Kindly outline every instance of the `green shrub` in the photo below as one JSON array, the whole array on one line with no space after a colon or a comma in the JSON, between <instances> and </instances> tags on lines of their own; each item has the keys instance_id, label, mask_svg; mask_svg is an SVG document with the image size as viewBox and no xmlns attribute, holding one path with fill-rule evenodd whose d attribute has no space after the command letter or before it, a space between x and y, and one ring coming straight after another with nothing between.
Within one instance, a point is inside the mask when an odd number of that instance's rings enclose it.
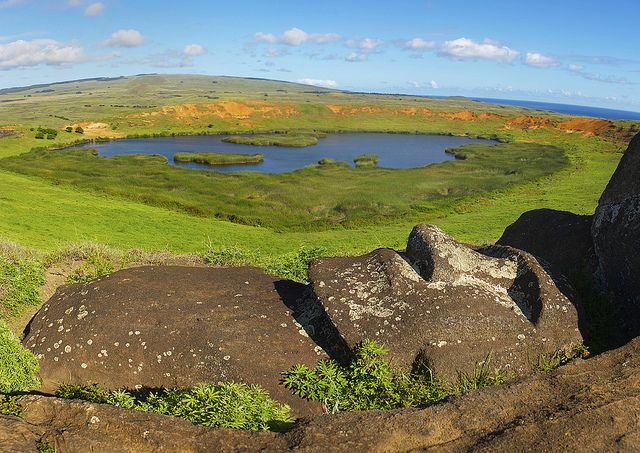
<instances>
[{"instance_id":1,"label":"green shrub","mask_svg":"<svg viewBox=\"0 0 640 453\"><path fill-rule=\"evenodd\" d=\"M7 314L13 316L21 314L26 307L40 304L41 300L40 293L40 288L45 284L45 276L42 263L38 260L31 258L10 257L0 256L0 306L4 313L0 313L0 317Z\"/></svg>"},{"instance_id":2,"label":"green shrub","mask_svg":"<svg viewBox=\"0 0 640 453\"><path fill-rule=\"evenodd\" d=\"M0 395L0 414L5 415L20 417L23 413L23 408L14 396L4 395Z\"/></svg>"},{"instance_id":3,"label":"green shrub","mask_svg":"<svg viewBox=\"0 0 640 453\"><path fill-rule=\"evenodd\" d=\"M122 390L110 391L96 385L86 387L75 385L64 385L57 391L57 396L70 399L80 399L96 403L110 404L115 406L179 417L193 423L211 427L222 427L253 430L281 430L291 425L292 421L289 407L273 401L265 390L258 386L235 383L221 383L216 385L204 384L188 389L164 389L160 391L137 395Z\"/></svg>"},{"instance_id":4,"label":"green shrub","mask_svg":"<svg viewBox=\"0 0 640 453\"><path fill-rule=\"evenodd\" d=\"M496 370L491 371L489 359L470 374L460 374L459 382L451 384L435 379L427 368L409 373L405 373L395 369L384 359L387 354L386 348L371 340L365 340L354 352L354 360L346 367L333 360L320 360L314 369L298 364L283 374L283 384L296 395L309 400L321 402L328 413L374 409L385 410L408 407L426 407L444 399L448 396L479 388L502 383L505 379L504 375Z\"/></svg>"},{"instance_id":5,"label":"green shrub","mask_svg":"<svg viewBox=\"0 0 640 453\"><path fill-rule=\"evenodd\" d=\"M298 251L285 254L273 259L264 266L267 273L302 283L308 282L308 271L311 261L322 256L326 256L327 251L320 247L310 247L302 246Z\"/></svg>"},{"instance_id":6,"label":"green shrub","mask_svg":"<svg viewBox=\"0 0 640 453\"><path fill-rule=\"evenodd\" d=\"M205 263L220 266L236 266L254 264L256 260L256 256L237 246L230 246L216 247L210 244L209 244L206 249L201 255Z\"/></svg>"},{"instance_id":7,"label":"green shrub","mask_svg":"<svg viewBox=\"0 0 640 453\"><path fill-rule=\"evenodd\" d=\"M387 353L386 349L373 341L367 339L355 350L355 357L351 364L345 367L334 360L320 360L315 369L299 364L283 374L283 384L296 395L309 400L322 402L326 411L330 413L345 411L376 409L384 410L405 407L423 407L441 400L447 395L445 387L439 382L422 375L403 373L393 369L384 358Z\"/></svg>"},{"instance_id":8,"label":"green shrub","mask_svg":"<svg viewBox=\"0 0 640 453\"><path fill-rule=\"evenodd\" d=\"M114 272L115 268L114 260L110 257L106 256L99 251L92 251L85 257L86 261L82 263L80 267L73 272L67 277L66 282L70 284L77 283L85 283L96 279L96 278L108 275Z\"/></svg>"},{"instance_id":9,"label":"green shrub","mask_svg":"<svg viewBox=\"0 0 640 453\"><path fill-rule=\"evenodd\" d=\"M39 382L36 376L39 369L38 359L32 352L22 346L19 340L9 329L5 322L0 321L0 393L7 393L28 391L38 386Z\"/></svg>"}]
</instances>

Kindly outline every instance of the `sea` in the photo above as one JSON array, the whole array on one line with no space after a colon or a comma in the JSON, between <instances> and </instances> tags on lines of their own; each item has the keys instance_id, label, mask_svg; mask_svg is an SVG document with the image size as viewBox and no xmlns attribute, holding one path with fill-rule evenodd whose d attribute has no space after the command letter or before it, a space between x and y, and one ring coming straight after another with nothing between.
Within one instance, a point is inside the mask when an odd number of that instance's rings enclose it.
<instances>
[{"instance_id":1,"label":"sea","mask_svg":"<svg viewBox=\"0 0 640 453\"><path fill-rule=\"evenodd\" d=\"M490 98L469 98L477 101L498 104L511 105L536 109L552 111L563 114L593 117L614 120L640 120L640 112L629 111L577 105L552 103L521 100L514 100Z\"/></svg>"}]
</instances>

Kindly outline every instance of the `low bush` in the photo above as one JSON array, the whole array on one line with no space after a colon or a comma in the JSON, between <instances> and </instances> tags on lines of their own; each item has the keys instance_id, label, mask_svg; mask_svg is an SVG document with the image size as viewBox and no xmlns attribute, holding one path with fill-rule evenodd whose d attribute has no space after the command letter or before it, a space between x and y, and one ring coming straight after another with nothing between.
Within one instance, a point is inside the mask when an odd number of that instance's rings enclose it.
<instances>
[{"instance_id":1,"label":"low bush","mask_svg":"<svg viewBox=\"0 0 640 453\"><path fill-rule=\"evenodd\" d=\"M12 393L32 390L40 384L37 378L37 373L39 369L38 359L32 352L22 346L19 340L9 329L5 322L0 321L0 393Z\"/></svg>"},{"instance_id":2,"label":"low bush","mask_svg":"<svg viewBox=\"0 0 640 453\"><path fill-rule=\"evenodd\" d=\"M267 273L279 276L283 278L303 283L308 282L308 271L311 261L317 258L327 255L327 251L320 247L308 247L302 246L297 251L282 255L273 259L264 266Z\"/></svg>"},{"instance_id":3,"label":"low bush","mask_svg":"<svg viewBox=\"0 0 640 453\"><path fill-rule=\"evenodd\" d=\"M460 376L460 382L453 385L433 378L428 369L418 370L411 373L405 373L393 368L385 358L387 352L385 348L372 340L366 340L354 351L354 360L346 367L333 360L320 360L314 369L298 364L283 374L283 384L296 395L309 400L321 402L328 413L374 409L384 410L408 407L425 407L442 400L451 395L504 382L505 376L497 370L491 370L488 359L471 374Z\"/></svg>"},{"instance_id":4,"label":"low bush","mask_svg":"<svg viewBox=\"0 0 640 453\"><path fill-rule=\"evenodd\" d=\"M58 397L70 399L80 399L96 403L110 404L119 407L179 417L193 423L211 427L221 427L252 430L281 430L289 426L293 421L288 406L280 404L272 400L267 391L258 386L232 383L202 384L196 387L187 389L164 389L157 392L134 394L122 390L110 391L96 385L91 386L63 385L57 392Z\"/></svg>"},{"instance_id":5,"label":"low bush","mask_svg":"<svg viewBox=\"0 0 640 453\"><path fill-rule=\"evenodd\" d=\"M115 264L112 258L98 253L87 255L86 261L81 264L79 268L72 272L66 279L66 283L85 283L100 277L111 274L115 271Z\"/></svg>"}]
</instances>

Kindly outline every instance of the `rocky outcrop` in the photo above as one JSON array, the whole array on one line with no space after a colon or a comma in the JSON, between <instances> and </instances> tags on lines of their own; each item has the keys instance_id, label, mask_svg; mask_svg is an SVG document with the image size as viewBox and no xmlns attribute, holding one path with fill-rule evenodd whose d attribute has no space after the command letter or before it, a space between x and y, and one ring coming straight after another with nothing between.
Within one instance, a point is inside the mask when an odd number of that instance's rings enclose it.
<instances>
[{"instance_id":1,"label":"rocky outcrop","mask_svg":"<svg viewBox=\"0 0 640 453\"><path fill-rule=\"evenodd\" d=\"M308 413L316 407L292 395L279 384L280 373L298 363L314 364L325 355L297 323L287 305L298 299L303 286L273 278L254 268L203 268L168 266L136 268L120 271L91 283L62 287L32 320L24 344L39 356L44 391L53 391L62 383L97 383L112 389L123 388L192 386L203 382L238 381L263 385L275 399L290 404L298 415Z\"/></svg>"},{"instance_id":2,"label":"rocky outcrop","mask_svg":"<svg viewBox=\"0 0 640 453\"><path fill-rule=\"evenodd\" d=\"M422 450L456 452L479 451L563 451L596 452L605 451L636 452L640 446L640 338L623 347L588 360L579 360L548 374L539 374L499 386L472 392L422 410L374 411L315 416L299 421L290 431L280 434L267 432L255 433L225 429L209 429L169 417L77 401L67 401L39 396L20 397L24 410L23 418L0 416L0 447L15 445L23 448L3 451L36 452L35 440L44 439L60 453L101 452L122 451L122 447L141 453L161 451L183 452L236 451L362 452L367 451L401 452ZM7 443L22 436L22 443Z\"/></svg>"},{"instance_id":3,"label":"rocky outcrop","mask_svg":"<svg viewBox=\"0 0 640 453\"><path fill-rule=\"evenodd\" d=\"M334 326L346 352L367 338L376 339L389 349L391 360L406 368L419 363L428 365L440 378L455 379L459 371L469 372L478 363L485 361L490 353L493 366L521 373L530 370L531 362L537 360L538 355L569 347L581 340L575 308L555 285L549 276L530 254L507 247L496 246L476 251L456 242L434 226L418 225L411 233L405 254L384 248L360 257L325 258L315 261L310 268L312 297L307 303L323 306L319 316L304 323L306 329L327 331L327 325Z\"/></svg>"},{"instance_id":4,"label":"rocky outcrop","mask_svg":"<svg viewBox=\"0 0 640 453\"><path fill-rule=\"evenodd\" d=\"M597 262L596 278L602 292L609 295L620 320L620 328L628 339L640 334L640 152L640 133L632 140L619 165L601 197L595 215L592 227L592 232Z\"/></svg>"},{"instance_id":5,"label":"rocky outcrop","mask_svg":"<svg viewBox=\"0 0 640 453\"><path fill-rule=\"evenodd\" d=\"M517 221L506 228L502 236L496 244L510 246L528 252L548 267L556 283L565 276L573 286L580 284L581 280L588 279L593 267L593 243L591 235L591 227L594 216L578 215L568 212L549 209L538 209L523 213Z\"/></svg>"}]
</instances>

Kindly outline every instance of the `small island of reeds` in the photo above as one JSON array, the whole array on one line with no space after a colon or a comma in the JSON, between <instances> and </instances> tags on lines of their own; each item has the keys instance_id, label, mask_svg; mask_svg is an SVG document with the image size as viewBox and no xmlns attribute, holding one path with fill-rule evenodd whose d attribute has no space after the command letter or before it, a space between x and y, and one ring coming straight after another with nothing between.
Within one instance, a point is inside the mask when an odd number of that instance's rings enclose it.
<instances>
[{"instance_id":1,"label":"small island of reeds","mask_svg":"<svg viewBox=\"0 0 640 453\"><path fill-rule=\"evenodd\" d=\"M174 155L174 161L180 163L195 163L212 166L231 165L254 165L263 162L264 158L264 154L238 154L209 152L205 153L179 152Z\"/></svg>"}]
</instances>

